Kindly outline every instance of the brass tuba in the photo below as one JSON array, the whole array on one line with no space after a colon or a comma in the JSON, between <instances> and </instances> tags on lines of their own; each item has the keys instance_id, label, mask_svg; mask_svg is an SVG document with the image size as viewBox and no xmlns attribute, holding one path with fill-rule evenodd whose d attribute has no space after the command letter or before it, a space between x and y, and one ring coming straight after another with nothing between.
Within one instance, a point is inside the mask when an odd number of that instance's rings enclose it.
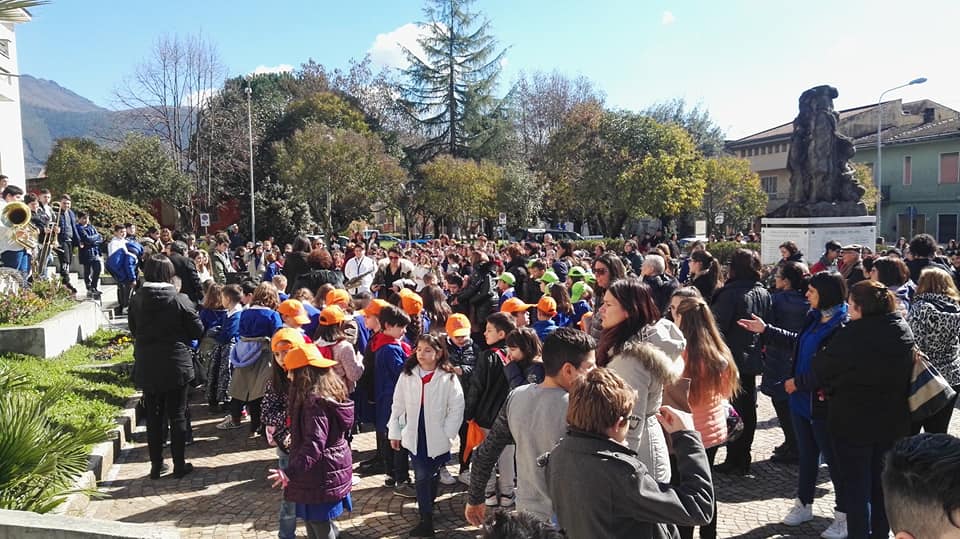
<instances>
[{"instance_id":1,"label":"brass tuba","mask_svg":"<svg viewBox=\"0 0 960 539\"><path fill-rule=\"evenodd\" d=\"M5 205L0 215L0 225L8 229L6 233L11 235L13 240L18 244L25 249L34 249L37 245L39 230L29 222L33 214L28 205L19 201L15 201Z\"/></svg>"}]
</instances>

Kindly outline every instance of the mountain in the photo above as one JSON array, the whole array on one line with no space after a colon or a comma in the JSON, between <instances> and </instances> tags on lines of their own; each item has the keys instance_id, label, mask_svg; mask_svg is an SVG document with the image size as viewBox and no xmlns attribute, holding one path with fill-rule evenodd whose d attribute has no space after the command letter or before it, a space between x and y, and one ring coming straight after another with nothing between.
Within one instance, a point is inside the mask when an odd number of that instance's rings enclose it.
<instances>
[{"instance_id":1,"label":"mountain","mask_svg":"<svg viewBox=\"0 0 960 539\"><path fill-rule=\"evenodd\" d=\"M120 127L125 116L129 116L126 111L113 111L106 109L52 81L38 78L24 74L20 78L21 109L25 165L27 177L37 177L57 140L66 137L89 137L103 144L121 139L126 129Z\"/></svg>"}]
</instances>

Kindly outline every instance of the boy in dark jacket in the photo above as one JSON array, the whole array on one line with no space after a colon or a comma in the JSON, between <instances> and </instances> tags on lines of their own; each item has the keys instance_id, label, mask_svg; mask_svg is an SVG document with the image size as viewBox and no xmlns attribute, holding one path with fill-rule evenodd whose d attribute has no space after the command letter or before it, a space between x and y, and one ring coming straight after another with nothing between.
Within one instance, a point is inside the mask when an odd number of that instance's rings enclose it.
<instances>
[{"instance_id":1,"label":"boy in dark jacket","mask_svg":"<svg viewBox=\"0 0 960 539\"><path fill-rule=\"evenodd\" d=\"M383 331L374 336L370 346L374 354L374 382L375 386L377 447L385 466L387 477L385 486L394 488L396 494L402 497L415 498L416 494L409 478L409 464L406 452L402 450L393 450L390 445L387 426L390 416L394 390L406 360L411 355L411 349L402 339L411 320L407 314L393 305L381 306L378 318Z\"/></svg>"},{"instance_id":2,"label":"boy in dark jacket","mask_svg":"<svg viewBox=\"0 0 960 539\"><path fill-rule=\"evenodd\" d=\"M473 371L480 356L480 349L476 342L470 338L471 325L467 316L456 312L448 318L445 325L445 330L447 335L446 343L449 359L465 393L469 386ZM469 484L468 462L464 457L466 446L467 423L465 418L459 432L460 444L459 458L460 467L459 474L463 483Z\"/></svg>"},{"instance_id":3,"label":"boy in dark jacket","mask_svg":"<svg viewBox=\"0 0 960 539\"><path fill-rule=\"evenodd\" d=\"M567 415L568 433L551 452L540 459L541 466L545 466L548 491L558 523L570 539L582 539L598 537L616 539L679 538L676 525L704 525L712 519L714 495L709 465L699 434L695 431L691 415L665 406L657 413L658 420L670 436L677 459L677 471L671 484L658 483L633 451L623 444L629 429L642 419L631 415L637 393L610 369L597 368L576 382L570 395Z\"/></svg>"},{"instance_id":4,"label":"boy in dark jacket","mask_svg":"<svg viewBox=\"0 0 960 539\"><path fill-rule=\"evenodd\" d=\"M510 390L509 383L504 373L504 366L508 359L505 341L507 334L516 329L512 317L505 313L494 313L487 318L484 337L488 346L472 375L466 395L465 404L465 419L474 421L486 433L492 426ZM493 474L487 485L485 504L492 507L498 505L507 508L513 507L515 470L513 447L508 447L501 455L499 462L499 497L497 475Z\"/></svg>"},{"instance_id":5,"label":"boy in dark jacket","mask_svg":"<svg viewBox=\"0 0 960 539\"><path fill-rule=\"evenodd\" d=\"M84 267L83 279L89 298L98 299L102 296L99 288L101 271L103 270L100 249L100 245L104 240L93 225L89 223L89 216L83 211L77 213L78 224L77 229L79 240L79 260Z\"/></svg>"}]
</instances>

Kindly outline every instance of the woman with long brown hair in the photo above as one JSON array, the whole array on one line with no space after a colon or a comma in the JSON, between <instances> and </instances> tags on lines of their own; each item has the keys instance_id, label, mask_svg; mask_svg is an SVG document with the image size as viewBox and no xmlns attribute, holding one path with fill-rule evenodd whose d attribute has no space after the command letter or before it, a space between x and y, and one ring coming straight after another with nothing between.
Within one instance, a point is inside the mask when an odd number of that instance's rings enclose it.
<instances>
[{"instance_id":1,"label":"woman with long brown hair","mask_svg":"<svg viewBox=\"0 0 960 539\"><path fill-rule=\"evenodd\" d=\"M435 285L427 285L420 292L423 302L423 309L429 322L429 333L437 335L442 334L448 318L452 313L452 309L447 302L445 293L441 288Z\"/></svg>"},{"instance_id":2,"label":"woman with long brown hair","mask_svg":"<svg viewBox=\"0 0 960 539\"><path fill-rule=\"evenodd\" d=\"M591 318L588 332L595 338L599 339L603 328L600 311L606 290L615 282L626 277L626 269L620 257L612 252L603 252L595 258L592 265L593 273L596 280L594 314Z\"/></svg>"},{"instance_id":3,"label":"woman with long brown hair","mask_svg":"<svg viewBox=\"0 0 960 539\"><path fill-rule=\"evenodd\" d=\"M649 287L637 279L629 278L613 282L605 293L600 313L603 328L597 351L597 366L611 368L626 380L639 393L633 413L643 419L639 426L628 433L627 445L635 451L658 481L669 482L670 472L666 441L655 415L661 405L664 385L672 383L678 378L682 369L681 354L685 346L685 341L677 326L662 317L653 300Z\"/></svg>"},{"instance_id":4,"label":"woman with long brown hair","mask_svg":"<svg viewBox=\"0 0 960 539\"><path fill-rule=\"evenodd\" d=\"M718 449L727 439L726 404L739 387L739 376L735 362L717 327L709 307L702 298L688 297L682 299L672 314L686 340L687 345L683 353L685 364L682 377L690 379L689 401L695 428L700 433L711 467ZM700 528L700 538L716 538L716 505L714 501L713 518L709 524ZM680 536L685 539L693 537L693 528L680 526Z\"/></svg>"}]
</instances>

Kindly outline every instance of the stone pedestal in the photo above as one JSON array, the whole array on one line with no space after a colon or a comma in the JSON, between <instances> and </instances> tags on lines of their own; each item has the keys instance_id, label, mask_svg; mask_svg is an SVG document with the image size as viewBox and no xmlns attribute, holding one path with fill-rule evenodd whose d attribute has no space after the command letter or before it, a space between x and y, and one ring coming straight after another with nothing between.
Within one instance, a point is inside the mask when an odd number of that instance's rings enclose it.
<instances>
[{"instance_id":1,"label":"stone pedestal","mask_svg":"<svg viewBox=\"0 0 960 539\"><path fill-rule=\"evenodd\" d=\"M876 241L876 217L867 215L852 217L822 217L762 218L761 223L761 259L764 264L774 264L782 258L778 247L787 240L795 242L811 265L817 261L822 253L826 243L834 239L842 245L859 244L873 249Z\"/></svg>"}]
</instances>

